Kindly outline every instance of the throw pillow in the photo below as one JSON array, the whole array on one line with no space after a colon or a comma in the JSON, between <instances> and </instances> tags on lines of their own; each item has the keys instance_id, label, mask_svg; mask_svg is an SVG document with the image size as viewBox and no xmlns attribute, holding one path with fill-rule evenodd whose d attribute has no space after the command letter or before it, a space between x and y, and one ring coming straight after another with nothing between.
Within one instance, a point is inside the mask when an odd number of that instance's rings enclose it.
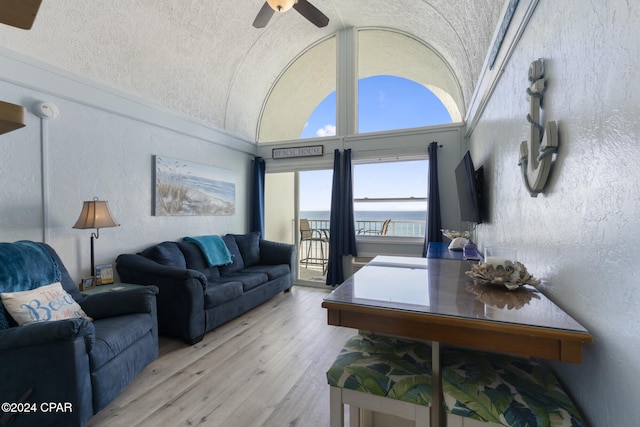
<instances>
[{"instance_id":1,"label":"throw pillow","mask_svg":"<svg viewBox=\"0 0 640 427\"><path fill-rule=\"evenodd\" d=\"M0 296L3 304L6 310L20 326L38 322L61 320L71 318L85 318L90 319L75 300L63 289L60 281L52 284L40 287L33 290L9 293L1 293Z\"/></svg>"},{"instance_id":2,"label":"throw pillow","mask_svg":"<svg viewBox=\"0 0 640 427\"><path fill-rule=\"evenodd\" d=\"M244 267L244 261L241 254L235 239L233 235L228 234L223 237L223 239L228 249L232 256L232 264L224 265L219 267L221 275L225 275L233 273L243 269Z\"/></svg>"},{"instance_id":3,"label":"throw pillow","mask_svg":"<svg viewBox=\"0 0 640 427\"><path fill-rule=\"evenodd\" d=\"M175 242L166 241L155 245L146 249L140 253L143 256L165 266L171 266L186 269L186 261L182 252Z\"/></svg>"},{"instance_id":4,"label":"throw pillow","mask_svg":"<svg viewBox=\"0 0 640 427\"><path fill-rule=\"evenodd\" d=\"M245 234L234 235L238 247L243 259L245 268L260 264L260 248L259 246L260 232L252 232Z\"/></svg>"}]
</instances>

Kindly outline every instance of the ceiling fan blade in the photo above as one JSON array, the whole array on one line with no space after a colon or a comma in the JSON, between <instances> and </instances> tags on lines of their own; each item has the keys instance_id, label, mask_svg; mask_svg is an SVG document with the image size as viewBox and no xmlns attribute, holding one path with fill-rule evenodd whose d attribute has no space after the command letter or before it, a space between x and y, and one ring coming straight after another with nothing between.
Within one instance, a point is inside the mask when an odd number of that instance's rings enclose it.
<instances>
[{"instance_id":1,"label":"ceiling fan blade","mask_svg":"<svg viewBox=\"0 0 640 427\"><path fill-rule=\"evenodd\" d=\"M263 28L267 25L274 13L274 11L269 5L266 1L263 5L255 19L252 25L256 28Z\"/></svg>"},{"instance_id":2,"label":"ceiling fan blade","mask_svg":"<svg viewBox=\"0 0 640 427\"><path fill-rule=\"evenodd\" d=\"M8 25L27 30L31 29L42 0L0 0L0 22Z\"/></svg>"},{"instance_id":3,"label":"ceiling fan blade","mask_svg":"<svg viewBox=\"0 0 640 427\"><path fill-rule=\"evenodd\" d=\"M293 6L299 13L311 22L318 27L323 27L327 26L329 22L329 18L314 6L306 0L298 0Z\"/></svg>"}]
</instances>

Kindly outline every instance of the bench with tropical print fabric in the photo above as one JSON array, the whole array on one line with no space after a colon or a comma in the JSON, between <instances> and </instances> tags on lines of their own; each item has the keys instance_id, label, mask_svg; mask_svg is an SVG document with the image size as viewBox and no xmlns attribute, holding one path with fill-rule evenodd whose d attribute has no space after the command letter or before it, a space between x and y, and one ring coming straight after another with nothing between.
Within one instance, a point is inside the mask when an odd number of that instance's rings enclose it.
<instances>
[{"instance_id":1,"label":"bench with tropical print fabric","mask_svg":"<svg viewBox=\"0 0 640 427\"><path fill-rule=\"evenodd\" d=\"M432 393L431 374L431 348L427 344L383 336L373 335L356 335L348 340L327 373L327 379L331 389L331 426L342 426L344 421L343 404L350 404L351 425L359 425L359 408L371 410L413 420L420 426L428 426Z\"/></svg>"},{"instance_id":2,"label":"bench with tropical print fabric","mask_svg":"<svg viewBox=\"0 0 640 427\"><path fill-rule=\"evenodd\" d=\"M445 410L448 414L448 426L486 426L491 425L519 427L585 427L586 425L576 407L567 394L552 371L546 367L532 360L466 350L451 350L442 352L442 384ZM469 419L481 422L464 422Z\"/></svg>"}]
</instances>

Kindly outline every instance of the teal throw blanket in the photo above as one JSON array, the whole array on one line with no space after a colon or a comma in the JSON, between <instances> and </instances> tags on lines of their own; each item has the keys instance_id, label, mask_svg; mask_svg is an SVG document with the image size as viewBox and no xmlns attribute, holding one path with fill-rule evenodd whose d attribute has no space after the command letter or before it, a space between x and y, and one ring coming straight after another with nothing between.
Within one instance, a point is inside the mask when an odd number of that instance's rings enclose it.
<instances>
[{"instance_id":1,"label":"teal throw blanket","mask_svg":"<svg viewBox=\"0 0 640 427\"><path fill-rule=\"evenodd\" d=\"M199 246L203 253L210 267L230 264L232 262L232 258L231 254L223 240L220 236L212 235L205 235L207 236L184 237L183 240L187 242L192 242Z\"/></svg>"},{"instance_id":2,"label":"teal throw blanket","mask_svg":"<svg viewBox=\"0 0 640 427\"><path fill-rule=\"evenodd\" d=\"M30 290L61 281L61 274L56 262L44 247L30 241L20 241L13 243L0 243L0 293L6 293ZM9 315L7 315L2 304L0 304L0 329L5 329L9 327Z\"/></svg>"}]
</instances>

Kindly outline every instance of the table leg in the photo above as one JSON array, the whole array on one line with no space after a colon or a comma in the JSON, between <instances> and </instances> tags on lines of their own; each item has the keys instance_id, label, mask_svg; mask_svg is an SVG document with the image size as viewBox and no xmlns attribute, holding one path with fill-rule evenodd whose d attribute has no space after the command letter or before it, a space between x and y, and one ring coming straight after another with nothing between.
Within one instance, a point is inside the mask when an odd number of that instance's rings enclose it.
<instances>
[{"instance_id":1,"label":"table leg","mask_svg":"<svg viewBox=\"0 0 640 427\"><path fill-rule=\"evenodd\" d=\"M444 427L444 418L442 415L442 401L441 378L440 353L440 343L436 341L431 341L432 355L432 398L431 421L430 425L433 427Z\"/></svg>"}]
</instances>

